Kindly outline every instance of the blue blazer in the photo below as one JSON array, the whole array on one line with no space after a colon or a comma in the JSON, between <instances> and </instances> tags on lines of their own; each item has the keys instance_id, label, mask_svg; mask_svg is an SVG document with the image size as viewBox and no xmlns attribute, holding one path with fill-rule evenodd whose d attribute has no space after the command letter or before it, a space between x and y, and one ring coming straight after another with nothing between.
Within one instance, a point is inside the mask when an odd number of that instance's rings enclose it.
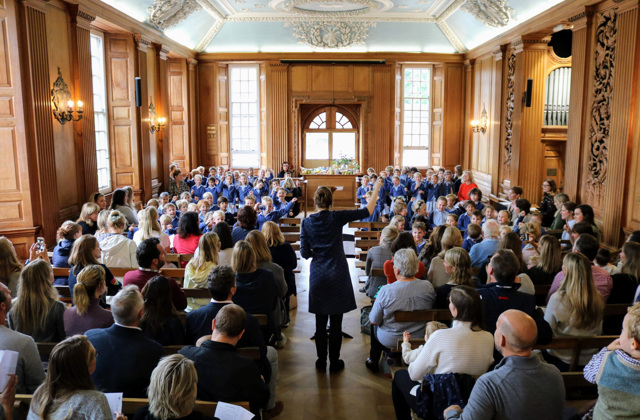
<instances>
[{"instance_id":1,"label":"blue blazer","mask_svg":"<svg viewBox=\"0 0 640 420\"><path fill-rule=\"evenodd\" d=\"M96 369L92 376L93 381L97 389L103 392L122 392L125 397L146 398L146 390L149 385L152 371L164 355L162 346L149 338L140 330L121 326L115 324L106 329L93 329L86 332L87 337L98 353Z\"/></svg>"}]
</instances>

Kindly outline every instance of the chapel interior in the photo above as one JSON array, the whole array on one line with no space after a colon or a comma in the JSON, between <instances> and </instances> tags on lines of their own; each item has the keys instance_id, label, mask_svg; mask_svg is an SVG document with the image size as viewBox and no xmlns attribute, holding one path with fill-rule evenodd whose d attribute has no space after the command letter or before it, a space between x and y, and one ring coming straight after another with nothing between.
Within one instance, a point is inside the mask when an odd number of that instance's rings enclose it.
<instances>
[{"instance_id":1,"label":"chapel interior","mask_svg":"<svg viewBox=\"0 0 640 420\"><path fill-rule=\"evenodd\" d=\"M64 220L76 220L89 194L99 191L107 196L119 187L133 186L136 202L144 203L168 188L170 163L189 169L222 165L232 169L271 168L278 171L285 160L297 169L326 166L344 151L334 129L347 118L350 149L360 169L409 166L453 169L458 164L471 171L486 201L503 200L511 186L522 186L525 198L539 204L543 179L551 178L574 202L592 205L604 248L618 249L630 232L640 229L640 106L640 25L637 0L467 0L356 0L347 2L319 0L0 0L0 235L10 238L22 260L38 236L55 245L56 230ZM333 390L352 391L338 412L326 413L316 418L362 418L361 400L379 397L380 407L367 407L368 418L392 418L393 411L385 378L366 378L364 366L357 367L363 377L315 379L300 369L314 359L290 348L280 356L290 362L277 391L290 400L284 418L303 418L297 399L320 400ZM324 119L317 132L329 132L329 156L314 156L311 132L320 114ZM310 315L298 314L299 349L314 352L306 334L313 329ZM344 350L346 363L361 364L362 354L349 354L350 344ZM405 89L411 77L420 77L422 93ZM302 391L301 380L320 390L311 397ZM422 108L424 119L408 123L410 113ZM255 95L246 92L242 103L242 86L254 83ZM356 324L359 315L353 312L344 324Z\"/></svg>"}]
</instances>

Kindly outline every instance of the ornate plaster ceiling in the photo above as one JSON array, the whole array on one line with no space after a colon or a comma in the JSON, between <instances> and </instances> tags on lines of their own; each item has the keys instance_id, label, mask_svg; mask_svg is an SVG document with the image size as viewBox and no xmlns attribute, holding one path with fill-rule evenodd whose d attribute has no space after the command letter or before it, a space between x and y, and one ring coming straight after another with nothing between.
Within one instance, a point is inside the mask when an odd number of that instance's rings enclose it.
<instances>
[{"instance_id":1,"label":"ornate plaster ceiling","mask_svg":"<svg viewBox=\"0 0 640 420\"><path fill-rule=\"evenodd\" d=\"M440 52L447 53L464 52L485 42L518 24L531 18L564 0L316 0L101 0L138 20L161 30L169 37L182 44L199 52L295 52L308 51L371 52Z\"/></svg>"}]
</instances>

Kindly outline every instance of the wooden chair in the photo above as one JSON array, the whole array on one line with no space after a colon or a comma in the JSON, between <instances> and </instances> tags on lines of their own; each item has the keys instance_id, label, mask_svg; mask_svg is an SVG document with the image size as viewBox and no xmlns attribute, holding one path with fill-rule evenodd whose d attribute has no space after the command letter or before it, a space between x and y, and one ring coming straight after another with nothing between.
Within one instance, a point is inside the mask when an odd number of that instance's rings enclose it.
<instances>
[{"instance_id":1,"label":"wooden chair","mask_svg":"<svg viewBox=\"0 0 640 420\"><path fill-rule=\"evenodd\" d=\"M369 230L367 231L359 230L354 233L355 238L373 239L377 239L379 241L381 233L381 231L373 231Z\"/></svg>"}]
</instances>

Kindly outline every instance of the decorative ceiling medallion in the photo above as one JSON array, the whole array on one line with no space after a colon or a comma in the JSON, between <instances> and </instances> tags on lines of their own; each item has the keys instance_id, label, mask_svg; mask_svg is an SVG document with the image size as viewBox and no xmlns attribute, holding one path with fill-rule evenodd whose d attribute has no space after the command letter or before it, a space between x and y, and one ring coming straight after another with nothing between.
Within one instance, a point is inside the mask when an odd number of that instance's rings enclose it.
<instances>
[{"instance_id":1,"label":"decorative ceiling medallion","mask_svg":"<svg viewBox=\"0 0 640 420\"><path fill-rule=\"evenodd\" d=\"M201 7L196 0L154 0L154 4L147 9L149 16L147 22L153 26L161 30L165 30L183 21L192 13L201 9Z\"/></svg>"},{"instance_id":2,"label":"decorative ceiling medallion","mask_svg":"<svg viewBox=\"0 0 640 420\"><path fill-rule=\"evenodd\" d=\"M339 1L335 0L289 0L281 6L281 10L291 14L314 15L325 15L345 17L361 15L376 11L378 4L375 0L343 0Z\"/></svg>"},{"instance_id":3,"label":"decorative ceiling medallion","mask_svg":"<svg viewBox=\"0 0 640 420\"><path fill-rule=\"evenodd\" d=\"M315 47L329 49L343 48L364 43L369 34L368 27L375 27L377 23L371 22L351 22L329 21L309 21L305 22L293 22L284 24L287 27L293 27L294 35L301 43L305 43Z\"/></svg>"},{"instance_id":4,"label":"decorative ceiling medallion","mask_svg":"<svg viewBox=\"0 0 640 420\"><path fill-rule=\"evenodd\" d=\"M469 0L460 7L464 12L471 13L476 19L488 26L497 27L505 27L513 17L515 12L513 8L511 8L507 0Z\"/></svg>"}]
</instances>

